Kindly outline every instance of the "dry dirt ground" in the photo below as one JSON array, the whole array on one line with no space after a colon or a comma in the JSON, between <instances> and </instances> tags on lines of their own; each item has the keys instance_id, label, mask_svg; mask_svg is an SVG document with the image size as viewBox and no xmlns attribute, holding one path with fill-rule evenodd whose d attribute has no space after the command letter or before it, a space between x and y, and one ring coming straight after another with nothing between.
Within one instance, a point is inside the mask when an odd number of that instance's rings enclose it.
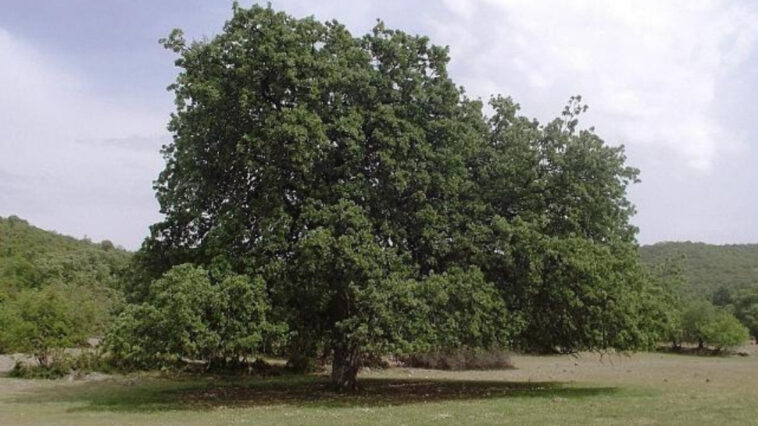
<instances>
[{"instance_id":1,"label":"dry dirt ground","mask_svg":"<svg viewBox=\"0 0 758 426\"><path fill-rule=\"evenodd\" d=\"M630 356L587 354L579 356L514 356L515 370L450 372L401 368L367 371L361 375L362 391L352 395L340 395L329 391L325 379L318 376L288 376L273 378L176 377L168 378L151 375L116 377L101 381L37 380L0 379L0 425L31 424L182 424L387 424L396 426L406 424L699 424L758 424L758 347L750 345L749 356L712 357L655 353L641 353Z\"/></svg>"}]
</instances>

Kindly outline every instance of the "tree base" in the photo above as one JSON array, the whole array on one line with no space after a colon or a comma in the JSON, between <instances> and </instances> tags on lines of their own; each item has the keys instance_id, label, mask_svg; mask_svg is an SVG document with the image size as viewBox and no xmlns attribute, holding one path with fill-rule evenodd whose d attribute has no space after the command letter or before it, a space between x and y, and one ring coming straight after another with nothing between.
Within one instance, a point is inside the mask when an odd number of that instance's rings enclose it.
<instances>
[{"instance_id":1,"label":"tree base","mask_svg":"<svg viewBox=\"0 0 758 426\"><path fill-rule=\"evenodd\" d=\"M333 388L339 392L353 392L359 389L357 381L357 374L360 367L360 351L354 348L349 349L343 348L335 349L332 367L331 379Z\"/></svg>"}]
</instances>

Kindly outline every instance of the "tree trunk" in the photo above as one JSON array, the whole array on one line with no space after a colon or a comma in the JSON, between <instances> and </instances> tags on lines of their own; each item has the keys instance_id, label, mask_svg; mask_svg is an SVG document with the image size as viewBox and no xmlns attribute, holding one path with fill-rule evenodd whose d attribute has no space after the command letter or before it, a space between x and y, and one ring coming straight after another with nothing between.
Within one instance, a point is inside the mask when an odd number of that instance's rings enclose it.
<instances>
[{"instance_id":1,"label":"tree trunk","mask_svg":"<svg viewBox=\"0 0 758 426\"><path fill-rule=\"evenodd\" d=\"M332 375L331 373L332 384L337 391L342 392L350 392L358 390L357 381L357 374L360 367L360 349L349 344L339 344L334 351L332 366Z\"/></svg>"},{"instance_id":2,"label":"tree trunk","mask_svg":"<svg viewBox=\"0 0 758 426\"><path fill-rule=\"evenodd\" d=\"M704 350L704 342L702 338L699 338L698 341L698 349L702 350L703 348Z\"/></svg>"}]
</instances>

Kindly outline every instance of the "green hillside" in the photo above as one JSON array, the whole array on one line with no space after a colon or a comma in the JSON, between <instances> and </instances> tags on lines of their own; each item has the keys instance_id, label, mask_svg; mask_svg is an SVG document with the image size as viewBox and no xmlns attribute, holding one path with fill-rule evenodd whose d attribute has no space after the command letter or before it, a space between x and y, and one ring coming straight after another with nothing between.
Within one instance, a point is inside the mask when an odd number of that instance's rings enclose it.
<instances>
[{"instance_id":1,"label":"green hillside","mask_svg":"<svg viewBox=\"0 0 758 426\"><path fill-rule=\"evenodd\" d=\"M40 229L15 216L7 218L0 217L0 302L11 302L24 292L46 289L53 289L82 308L88 308L94 316L93 320L97 328L101 327L106 320L110 309L119 297L119 276L126 266L131 254L107 241L96 243L86 240L81 240Z\"/></svg>"},{"instance_id":2,"label":"green hillside","mask_svg":"<svg viewBox=\"0 0 758 426\"><path fill-rule=\"evenodd\" d=\"M737 289L754 286L758 286L758 244L724 245L714 245L702 243L686 242L665 242L641 247L640 252L642 262L647 265L654 265L659 264L669 259L679 263L686 278L686 289L694 295L710 298L720 289L725 289L731 292Z\"/></svg>"}]
</instances>

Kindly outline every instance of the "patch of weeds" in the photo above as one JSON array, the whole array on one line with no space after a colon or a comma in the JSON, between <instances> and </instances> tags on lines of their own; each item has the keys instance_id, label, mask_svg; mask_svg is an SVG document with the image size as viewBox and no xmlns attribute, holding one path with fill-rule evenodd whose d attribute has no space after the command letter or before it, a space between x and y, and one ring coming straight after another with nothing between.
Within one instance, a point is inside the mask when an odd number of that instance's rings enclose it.
<instances>
[{"instance_id":1,"label":"patch of weeds","mask_svg":"<svg viewBox=\"0 0 758 426\"><path fill-rule=\"evenodd\" d=\"M77 355L67 354L61 354L55 357L47 364L32 364L22 361L16 362L13 368L9 371L8 376L16 378L39 379L56 379L67 376L82 377L93 372L107 372L113 370L109 364L100 354L92 352L83 352Z\"/></svg>"}]
</instances>

